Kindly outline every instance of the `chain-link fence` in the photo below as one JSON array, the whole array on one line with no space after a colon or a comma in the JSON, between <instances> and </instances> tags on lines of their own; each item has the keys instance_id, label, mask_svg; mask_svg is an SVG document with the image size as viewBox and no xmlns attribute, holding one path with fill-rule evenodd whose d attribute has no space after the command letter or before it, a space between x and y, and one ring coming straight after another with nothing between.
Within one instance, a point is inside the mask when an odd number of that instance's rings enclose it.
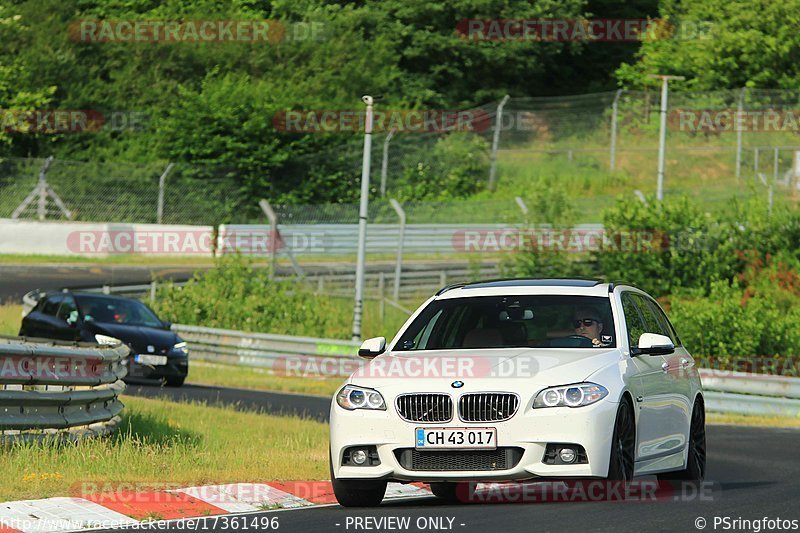
<instances>
[{"instance_id":1,"label":"chain-link fence","mask_svg":"<svg viewBox=\"0 0 800 533\"><path fill-rule=\"evenodd\" d=\"M194 179L184 175L187 167L179 165L170 166L161 164L137 165L105 162L100 163L39 159L8 158L0 160L0 218L110 222L182 224L212 224L232 220L258 216L258 206L229 181L221 179Z\"/></svg>"},{"instance_id":2,"label":"chain-link fence","mask_svg":"<svg viewBox=\"0 0 800 533\"><path fill-rule=\"evenodd\" d=\"M437 223L503 222L519 213L514 197L532 198L534 215L555 203L568 206L578 214L574 222L599 222L602 209L620 195L632 198L655 193L659 145L660 91L619 91L563 97L509 98L467 111L472 120L465 127L383 131L373 134L371 161L372 222L397 220L387 200L394 197L404 204L410 222ZM664 194L700 196L710 209L725 209L735 198L765 197L794 201L798 195L800 163L800 91L744 90L669 93ZM228 172L216 172L186 164L173 165L167 173L167 163L141 165L53 160L45 170L46 159L0 159L0 218L49 219L119 222L205 224L265 222L257 200ZM284 207L279 216L284 223L334 223L357 220L357 200L362 161L362 135L343 133L342 144L292 158L280 168L281 180L303 179L329 189L325 194L351 204ZM262 196L274 201L267 189Z\"/></svg>"}]
</instances>

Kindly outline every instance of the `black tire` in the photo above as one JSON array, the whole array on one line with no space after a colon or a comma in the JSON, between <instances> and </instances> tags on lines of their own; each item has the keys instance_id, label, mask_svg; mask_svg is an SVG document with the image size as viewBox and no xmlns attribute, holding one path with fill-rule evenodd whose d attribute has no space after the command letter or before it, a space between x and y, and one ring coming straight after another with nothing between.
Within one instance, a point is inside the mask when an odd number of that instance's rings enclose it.
<instances>
[{"instance_id":1,"label":"black tire","mask_svg":"<svg viewBox=\"0 0 800 533\"><path fill-rule=\"evenodd\" d=\"M703 481L706 469L706 446L705 417L704 404L702 399L698 397L692 412L692 417L690 425L687 460L687 467L683 470L659 474L658 479L665 480Z\"/></svg>"},{"instance_id":2,"label":"black tire","mask_svg":"<svg viewBox=\"0 0 800 533\"><path fill-rule=\"evenodd\" d=\"M632 481L634 472L634 465L636 433L635 421L632 408L628 400L624 398L620 403L617 413L614 428L607 479L626 482Z\"/></svg>"},{"instance_id":3,"label":"black tire","mask_svg":"<svg viewBox=\"0 0 800 533\"><path fill-rule=\"evenodd\" d=\"M458 484L450 482L432 482L430 484L431 492L438 498L450 503L454 503L459 502L457 492Z\"/></svg>"},{"instance_id":4,"label":"black tire","mask_svg":"<svg viewBox=\"0 0 800 533\"><path fill-rule=\"evenodd\" d=\"M330 475L334 494L339 504L345 507L374 507L379 505L383 499L387 486L387 481L371 480L340 480L335 478L331 461L330 466ZM329 451L329 461L331 460Z\"/></svg>"},{"instance_id":5,"label":"black tire","mask_svg":"<svg viewBox=\"0 0 800 533\"><path fill-rule=\"evenodd\" d=\"M185 383L186 376L182 376L178 377L169 377L165 378L165 385L168 387L180 387Z\"/></svg>"}]
</instances>

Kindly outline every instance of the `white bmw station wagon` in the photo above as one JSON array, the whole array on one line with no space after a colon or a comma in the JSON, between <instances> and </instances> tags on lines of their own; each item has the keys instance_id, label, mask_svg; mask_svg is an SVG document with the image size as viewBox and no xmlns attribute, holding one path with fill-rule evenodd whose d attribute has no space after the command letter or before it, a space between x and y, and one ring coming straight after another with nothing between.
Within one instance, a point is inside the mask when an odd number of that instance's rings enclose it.
<instances>
[{"instance_id":1,"label":"white bmw station wagon","mask_svg":"<svg viewBox=\"0 0 800 533\"><path fill-rule=\"evenodd\" d=\"M706 458L704 401L698 370L666 315L653 297L631 285L579 279L516 279L447 286L420 306L389 344L383 337L365 340L358 354L370 361L352 374L333 399L330 416L331 477L336 498L343 506L375 506L382 501L388 481L429 483L435 495L453 500L457 482L605 479L627 481L640 474L654 474L672 479L703 480Z\"/></svg>"}]
</instances>

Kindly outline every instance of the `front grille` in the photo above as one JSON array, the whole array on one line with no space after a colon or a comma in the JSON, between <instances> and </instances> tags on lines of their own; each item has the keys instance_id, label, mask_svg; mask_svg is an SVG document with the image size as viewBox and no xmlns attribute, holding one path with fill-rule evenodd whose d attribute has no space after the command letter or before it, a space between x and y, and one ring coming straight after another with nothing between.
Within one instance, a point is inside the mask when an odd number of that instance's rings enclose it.
<instances>
[{"instance_id":1,"label":"front grille","mask_svg":"<svg viewBox=\"0 0 800 533\"><path fill-rule=\"evenodd\" d=\"M398 396L395 403L397 411L403 419L413 422L447 422L453 419L453 408L452 401L449 395L445 394L427 393L420 394L409 394Z\"/></svg>"},{"instance_id":2,"label":"front grille","mask_svg":"<svg viewBox=\"0 0 800 533\"><path fill-rule=\"evenodd\" d=\"M523 452L522 448L512 447L502 447L495 450L482 450L458 451L454 450L430 451L421 451L411 448L397 449L394 453L399 463L404 469L414 471L496 471L514 468L520 462Z\"/></svg>"},{"instance_id":3,"label":"front grille","mask_svg":"<svg viewBox=\"0 0 800 533\"><path fill-rule=\"evenodd\" d=\"M515 394L507 393L469 393L461 396L459 403L459 415L461 419L466 422L494 422L506 420L512 417L517 411L519 404L519 399Z\"/></svg>"}]
</instances>

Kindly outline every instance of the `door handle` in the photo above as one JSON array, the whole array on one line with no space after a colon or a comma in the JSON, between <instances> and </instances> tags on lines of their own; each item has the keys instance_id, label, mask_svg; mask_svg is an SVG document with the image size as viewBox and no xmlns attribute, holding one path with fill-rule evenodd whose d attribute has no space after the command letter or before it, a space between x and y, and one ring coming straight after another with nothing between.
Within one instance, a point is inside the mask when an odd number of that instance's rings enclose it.
<instances>
[{"instance_id":1,"label":"door handle","mask_svg":"<svg viewBox=\"0 0 800 533\"><path fill-rule=\"evenodd\" d=\"M666 362L662 363L661 367L664 372L668 372L669 366L670 365Z\"/></svg>"}]
</instances>

